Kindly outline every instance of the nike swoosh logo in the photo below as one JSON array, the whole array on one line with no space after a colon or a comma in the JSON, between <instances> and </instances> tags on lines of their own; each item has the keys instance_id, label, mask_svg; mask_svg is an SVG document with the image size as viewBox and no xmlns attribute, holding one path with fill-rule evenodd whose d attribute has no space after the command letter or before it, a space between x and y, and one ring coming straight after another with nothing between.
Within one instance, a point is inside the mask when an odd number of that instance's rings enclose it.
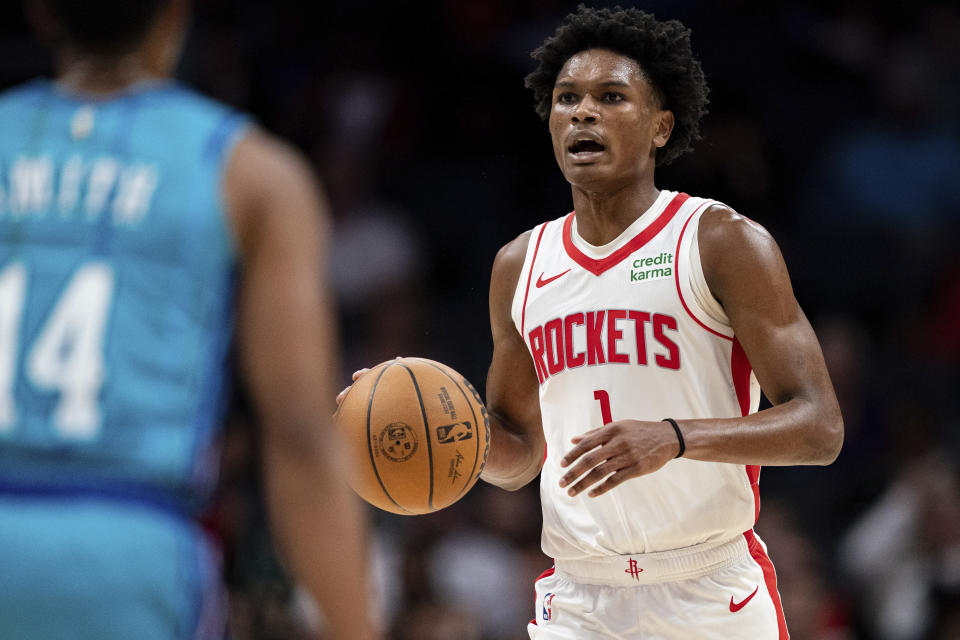
<instances>
[{"instance_id":1,"label":"nike swoosh logo","mask_svg":"<svg viewBox=\"0 0 960 640\"><path fill-rule=\"evenodd\" d=\"M734 602L733 596L731 596L729 608L730 612L735 613L742 609L756 594L759 588L759 584L752 593L739 603Z\"/></svg>"},{"instance_id":2,"label":"nike swoosh logo","mask_svg":"<svg viewBox=\"0 0 960 640\"><path fill-rule=\"evenodd\" d=\"M543 273L540 274L536 283L536 287L540 288L561 277L570 271L572 269L568 269L563 272L549 278L543 280Z\"/></svg>"}]
</instances>

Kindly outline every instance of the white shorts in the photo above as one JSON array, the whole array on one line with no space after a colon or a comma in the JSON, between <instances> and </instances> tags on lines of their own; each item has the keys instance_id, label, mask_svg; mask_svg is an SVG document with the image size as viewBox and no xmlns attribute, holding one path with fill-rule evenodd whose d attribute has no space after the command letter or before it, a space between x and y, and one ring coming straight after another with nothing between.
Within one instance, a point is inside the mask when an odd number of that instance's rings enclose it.
<instances>
[{"instance_id":1,"label":"white shorts","mask_svg":"<svg viewBox=\"0 0 960 640\"><path fill-rule=\"evenodd\" d=\"M788 634L776 585L776 576L764 544L751 530L733 540L666 552L601 558L578 561L559 561L536 581L535 617L527 627L531 640L653 640L732 639L753 640L788 640Z\"/></svg>"}]
</instances>

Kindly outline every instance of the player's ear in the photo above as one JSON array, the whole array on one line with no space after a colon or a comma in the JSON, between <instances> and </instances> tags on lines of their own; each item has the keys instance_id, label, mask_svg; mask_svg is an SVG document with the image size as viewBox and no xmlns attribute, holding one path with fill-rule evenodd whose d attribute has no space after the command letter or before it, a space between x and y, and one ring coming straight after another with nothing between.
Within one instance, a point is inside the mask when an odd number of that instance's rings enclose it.
<instances>
[{"instance_id":1,"label":"player's ear","mask_svg":"<svg viewBox=\"0 0 960 640\"><path fill-rule=\"evenodd\" d=\"M666 144L672 132L675 122L674 113L669 110L661 110L657 115L657 127L653 141L656 147L661 148Z\"/></svg>"}]
</instances>

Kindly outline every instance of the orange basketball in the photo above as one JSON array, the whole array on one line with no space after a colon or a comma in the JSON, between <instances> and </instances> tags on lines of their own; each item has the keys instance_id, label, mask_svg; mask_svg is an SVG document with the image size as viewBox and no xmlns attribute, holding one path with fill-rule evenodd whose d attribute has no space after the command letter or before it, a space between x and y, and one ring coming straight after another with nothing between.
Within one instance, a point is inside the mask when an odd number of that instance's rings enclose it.
<instances>
[{"instance_id":1,"label":"orange basketball","mask_svg":"<svg viewBox=\"0 0 960 640\"><path fill-rule=\"evenodd\" d=\"M379 364L355 381L338 408L335 423L344 446L352 460L354 472L350 485L364 500L386 511L404 515L425 514L445 508L460 499L475 483L484 467L489 446L489 419L484 405L475 389L462 375L446 365L427 359L410 357L396 359Z\"/></svg>"}]
</instances>

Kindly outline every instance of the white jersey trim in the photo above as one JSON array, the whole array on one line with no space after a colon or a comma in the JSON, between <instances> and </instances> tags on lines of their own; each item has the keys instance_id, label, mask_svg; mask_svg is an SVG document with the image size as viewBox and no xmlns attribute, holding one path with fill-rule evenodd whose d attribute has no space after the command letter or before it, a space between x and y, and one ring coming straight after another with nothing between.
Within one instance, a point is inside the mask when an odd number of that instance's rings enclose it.
<instances>
[{"instance_id":1,"label":"white jersey trim","mask_svg":"<svg viewBox=\"0 0 960 640\"><path fill-rule=\"evenodd\" d=\"M526 298L531 284L532 275L534 264L543 234L546 228L552 221L548 221L534 227L529 238L525 257L518 281L515 285L515 290L511 310L511 316L521 336L525 342L524 331Z\"/></svg>"},{"instance_id":2,"label":"white jersey trim","mask_svg":"<svg viewBox=\"0 0 960 640\"><path fill-rule=\"evenodd\" d=\"M675 279L680 300L683 307L699 326L720 337L730 340L734 340L734 333L728 318L719 302L713 295L709 288L703 271L698 239L700 221L704 212L711 206L719 203L713 200L701 200L686 203L693 211L686 210L687 217L680 234L677 247L677 267L675 271Z\"/></svg>"}]
</instances>

